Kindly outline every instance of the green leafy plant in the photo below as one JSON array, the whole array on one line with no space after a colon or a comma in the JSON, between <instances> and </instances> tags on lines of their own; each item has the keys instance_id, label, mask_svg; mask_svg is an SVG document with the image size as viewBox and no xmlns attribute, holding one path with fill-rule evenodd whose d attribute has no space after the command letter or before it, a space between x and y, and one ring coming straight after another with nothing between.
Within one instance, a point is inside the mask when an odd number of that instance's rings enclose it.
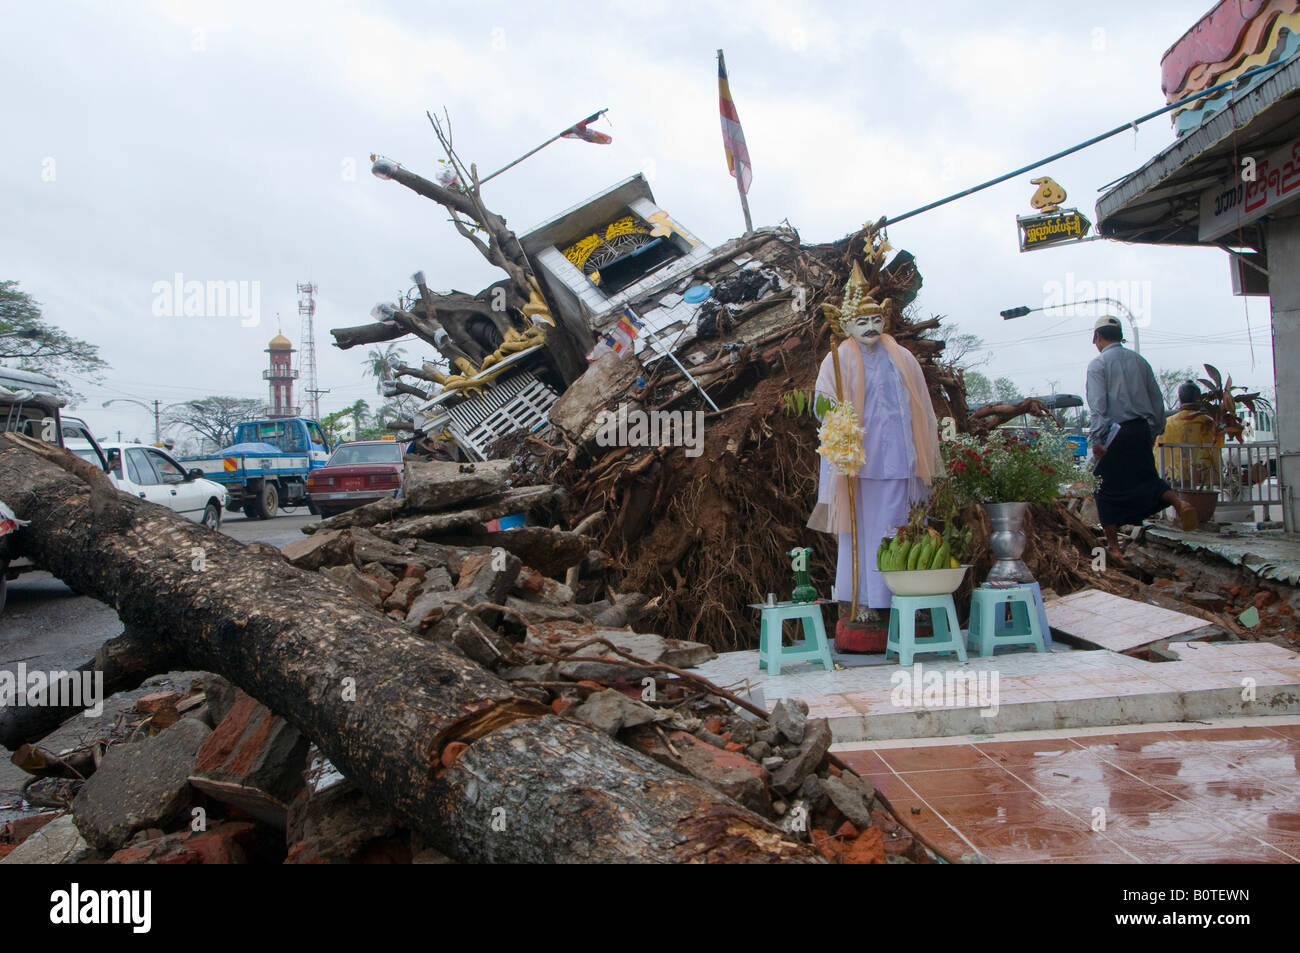
<instances>
[{"instance_id":1,"label":"green leafy plant","mask_svg":"<svg viewBox=\"0 0 1300 953\"><path fill-rule=\"evenodd\" d=\"M950 509L971 505L1018 502L1048 503L1062 496L1062 486L1089 486L1092 479L1065 443L1064 435L1051 428L1044 428L1031 437L996 429L983 445L970 435L958 435L941 443L946 473L935 483L934 494L939 504Z\"/></svg>"},{"instance_id":2,"label":"green leafy plant","mask_svg":"<svg viewBox=\"0 0 1300 953\"><path fill-rule=\"evenodd\" d=\"M829 410L836 406L836 401L824 395L809 391L789 391L782 395L781 400L785 414L789 416L802 416L806 411L818 419L823 418Z\"/></svg>"},{"instance_id":3,"label":"green leafy plant","mask_svg":"<svg viewBox=\"0 0 1300 953\"><path fill-rule=\"evenodd\" d=\"M1199 383L1203 386L1201 403L1206 413L1214 420L1216 433L1242 443L1246 423L1238 413L1238 407L1244 407L1253 413L1258 409L1272 409L1269 401L1258 392L1250 392L1245 386L1233 385L1230 374L1225 378L1215 366L1204 364L1208 377L1199 379Z\"/></svg>"}]
</instances>

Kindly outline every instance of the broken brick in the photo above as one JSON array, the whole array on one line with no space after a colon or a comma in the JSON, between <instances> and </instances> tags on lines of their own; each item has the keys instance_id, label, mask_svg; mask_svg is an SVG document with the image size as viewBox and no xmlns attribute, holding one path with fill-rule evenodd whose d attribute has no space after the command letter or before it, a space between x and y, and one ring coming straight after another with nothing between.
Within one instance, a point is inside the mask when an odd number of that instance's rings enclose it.
<instances>
[{"instance_id":1,"label":"broken brick","mask_svg":"<svg viewBox=\"0 0 1300 953\"><path fill-rule=\"evenodd\" d=\"M306 766L308 742L297 729L246 694L241 692L231 710L203 744L195 761L191 784L210 796L237 806L271 823L283 826L287 805L303 784L302 773Z\"/></svg>"}]
</instances>

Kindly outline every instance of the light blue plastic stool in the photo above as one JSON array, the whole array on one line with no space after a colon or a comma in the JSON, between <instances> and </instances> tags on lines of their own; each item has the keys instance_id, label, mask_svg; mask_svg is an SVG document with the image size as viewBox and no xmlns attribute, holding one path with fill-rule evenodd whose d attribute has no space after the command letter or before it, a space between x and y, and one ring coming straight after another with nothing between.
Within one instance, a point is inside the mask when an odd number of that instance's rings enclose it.
<instances>
[{"instance_id":1,"label":"light blue plastic stool","mask_svg":"<svg viewBox=\"0 0 1300 953\"><path fill-rule=\"evenodd\" d=\"M774 605L755 604L751 607L761 609L759 660L760 670L766 669L769 675L779 675L782 666L807 661L820 661L828 672L834 669L820 606L824 600L811 603L778 603ZM784 620L800 620L805 640L789 647L783 647L782 630Z\"/></svg>"},{"instance_id":2,"label":"light blue plastic stool","mask_svg":"<svg viewBox=\"0 0 1300 953\"><path fill-rule=\"evenodd\" d=\"M952 594L942 595L910 596L893 595L891 599L889 628L885 655L887 659L891 653L898 655L901 666L910 666L916 653L955 653L962 662L966 661L966 648ZM915 635L915 613L925 610L930 611L933 638L917 639Z\"/></svg>"},{"instance_id":3,"label":"light blue plastic stool","mask_svg":"<svg viewBox=\"0 0 1300 953\"><path fill-rule=\"evenodd\" d=\"M1031 586L1023 585L1006 588L980 588L973 591L970 616L969 639L972 648L982 657L992 656L999 646L1033 645L1038 653L1046 652L1038 602Z\"/></svg>"}]
</instances>

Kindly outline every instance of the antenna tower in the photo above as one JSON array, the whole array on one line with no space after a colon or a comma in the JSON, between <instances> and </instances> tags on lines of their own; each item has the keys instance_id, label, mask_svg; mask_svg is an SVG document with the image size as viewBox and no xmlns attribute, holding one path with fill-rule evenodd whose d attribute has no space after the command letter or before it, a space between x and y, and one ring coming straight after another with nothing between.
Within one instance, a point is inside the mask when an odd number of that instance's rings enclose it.
<instances>
[{"instance_id":1,"label":"antenna tower","mask_svg":"<svg viewBox=\"0 0 1300 953\"><path fill-rule=\"evenodd\" d=\"M298 309L301 318L301 342L306 380L304 390L306 395L311 419L320 420L319 397L322 392L318 387L316 353L314 334L315 293L318 289L313 283L297 283Z\"/></svg>"}]
</instances>

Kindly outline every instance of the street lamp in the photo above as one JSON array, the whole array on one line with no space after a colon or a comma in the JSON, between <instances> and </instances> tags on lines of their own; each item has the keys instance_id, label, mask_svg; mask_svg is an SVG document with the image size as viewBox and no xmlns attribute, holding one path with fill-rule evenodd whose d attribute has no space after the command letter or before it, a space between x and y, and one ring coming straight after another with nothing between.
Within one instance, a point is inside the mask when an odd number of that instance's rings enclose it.
<instances>
[{"instance_id":1,"label":"street lamp","mask_svg":"<svg viewBox=\"0 0 1300 953\"><path fill-rule=\"evenodd\" d=\"M1130 310L1121 302L1115 299L1107 297L1082 299L1055 305L1032 308L1025 306L1020 306L999 312L1001 317L1006 320L1022 317L1031 313L1082 304L1097 303L1105 303L1113 305L1122 311L1123 315L1128 321L1132 330L1134 352L1140 355L1140 342L1138 328L1136 321Z\"/></svg>"},{"instance_id":2,"label":"street lamp","mask_svg":"<svg viewBox=\"0 0 1300 953\"><path fill-rule=\"evenodd\" d=\"M155 444L161 443L160 428L161 405L159 400L154 400L151 406L140 400L128 398L115 398L103 402L102 406L107 407L116 402L127 402L135 404L142 407L154 416L155 424Z\"/></svg>"}]
</instances>

